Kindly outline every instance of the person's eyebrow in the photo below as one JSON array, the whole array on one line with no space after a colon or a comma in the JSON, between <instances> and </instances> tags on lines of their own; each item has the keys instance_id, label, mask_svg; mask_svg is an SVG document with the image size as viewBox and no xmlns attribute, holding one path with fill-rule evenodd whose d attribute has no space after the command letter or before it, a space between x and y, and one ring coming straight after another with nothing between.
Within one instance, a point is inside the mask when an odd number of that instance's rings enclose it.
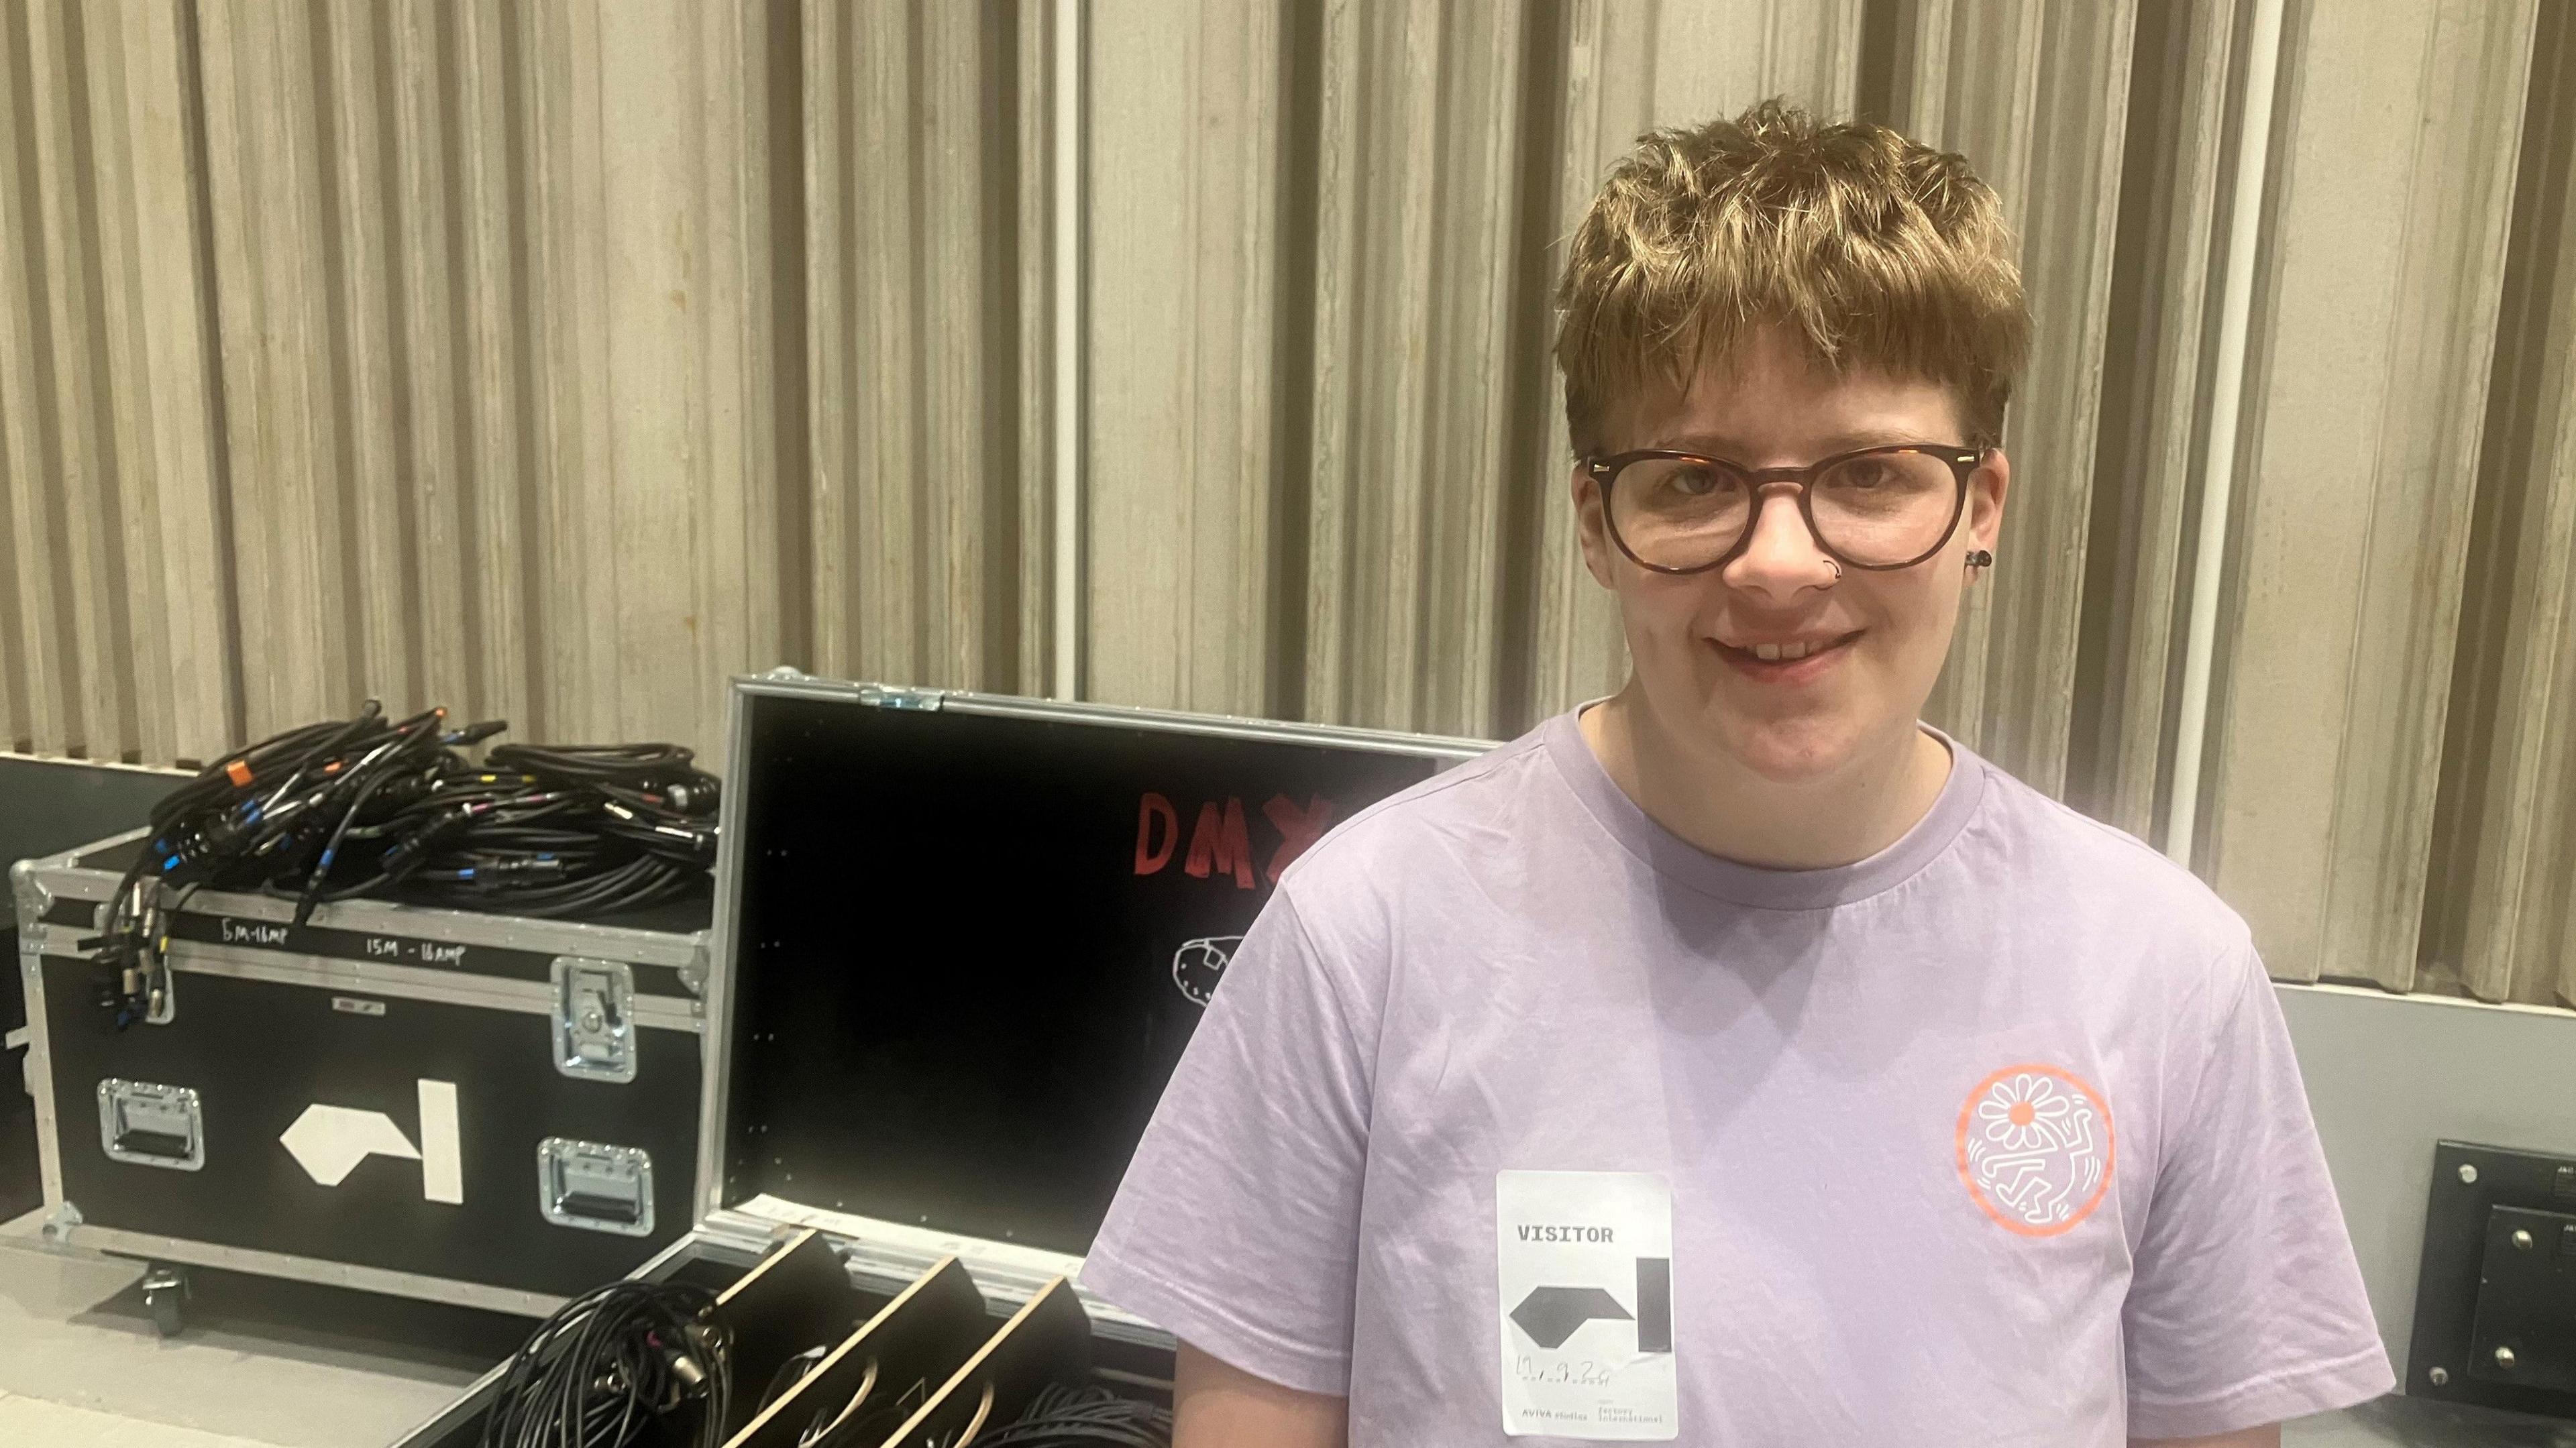
<instances>
[{"instance_id":1,"label":"person's eyebrow","mask_svg":"<svg viewBox=\"0 0 2576 1448\"><path fill-rule=\"evenodd\" d=\"M1816 439L1816 458L1873 447L1921 443L1940 443L1943 439L1917 435L1909 430L1890 428L1859 428ZM1729 461L1739 460L1753 450L1740 439L1719 433L1687 431L1662 436L1645 445L1654 449L1689 452Z\"/></svg>"}]
</instances>

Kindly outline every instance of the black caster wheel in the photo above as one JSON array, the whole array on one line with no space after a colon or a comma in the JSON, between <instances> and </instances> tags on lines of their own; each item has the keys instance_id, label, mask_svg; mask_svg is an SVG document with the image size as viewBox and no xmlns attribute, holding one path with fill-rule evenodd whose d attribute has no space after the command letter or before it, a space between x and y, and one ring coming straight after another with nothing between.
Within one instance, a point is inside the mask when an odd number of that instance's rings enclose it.
<instances>
[{"instance_id":1,"label":"black caster wheel","mask_svg":"<svg viewBox=\"0 0 2576 1448\"><path fill-rule=\"evenodd\" d=\"M184 1307L188 1292L188 1278L183 1270L156 1264L147 1271L141 1283L144 1298L159 1336L166 1339L176 1336L184 1330Z\"/></svg>"}]
</instances>

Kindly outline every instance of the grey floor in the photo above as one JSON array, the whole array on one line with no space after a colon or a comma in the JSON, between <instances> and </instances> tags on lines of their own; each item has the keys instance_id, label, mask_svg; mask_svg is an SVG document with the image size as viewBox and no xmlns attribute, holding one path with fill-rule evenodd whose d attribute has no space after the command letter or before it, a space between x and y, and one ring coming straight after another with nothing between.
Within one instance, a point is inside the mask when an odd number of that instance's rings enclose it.
<instances>
[{"instance_id":1,"label":"grey floor","mask_svg":"<svg viewBox=\"0 0 2576 1448\"><path fill-rule=\"evenodd\" d=\"M454 1396L479 1373L477 1358L461 1352L392 1345L346 1331L304 1331L265 1321L210 1320L167 1342L160 1339L134 1288L142 1268L130 1262L59 1250L42 1241L33 1215L0 1226L0 1444L29 1448L368 1448L390 1443Z\"/></svg>"}]
</instances>

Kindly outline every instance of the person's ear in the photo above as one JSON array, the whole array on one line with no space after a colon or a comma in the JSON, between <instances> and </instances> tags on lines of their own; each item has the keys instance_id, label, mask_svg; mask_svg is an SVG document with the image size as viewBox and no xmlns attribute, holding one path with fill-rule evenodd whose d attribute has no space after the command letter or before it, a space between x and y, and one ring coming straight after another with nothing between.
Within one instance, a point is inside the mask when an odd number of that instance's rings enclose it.
<instances>
[{"instance_id":1,"label":"person's ear","mask_svg":"<svg viewBox=\"0 0 2576 1448\"><path fill-rule=\"evenodd\" d=\"M1988 451L1970 478L1966 518L1969 548L1997 552L2003 511L2010 484L2010 464L2006 455L1999 447Z\"/></svg>"},{"instance_id":2,"label":"person's ear","mask_svg":"<svg viewBox=\"0 0 2576 1448\"><path fill-rule=\"evenodd\" d=\"M1607 535L1603 501L1599 485L1579 458L1573 465L1571 475L1571 496L1578 524L1578 537L1587 568L1598 584L1606 589L1614 588L1614 547Z\"/></svg>"}]
</instances>

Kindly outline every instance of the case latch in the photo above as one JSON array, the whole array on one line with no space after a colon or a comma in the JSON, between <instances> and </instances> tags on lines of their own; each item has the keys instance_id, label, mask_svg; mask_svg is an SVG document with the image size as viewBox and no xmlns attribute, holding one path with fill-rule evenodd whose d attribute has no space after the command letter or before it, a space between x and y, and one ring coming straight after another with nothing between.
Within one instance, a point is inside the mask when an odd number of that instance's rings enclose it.
<instances>
[{"instance_id":1,"label":"case latch","mask_svg":"<svg viewBox=\"0 0 2576 1448\"><path fill-rule=\"evenodd\" d=\"M100 1081L97 1092L102 1150L113 1161L195 1172L204 1165L204 1143L200 1097L194 1089L111 1078Z\"/></svg>"},{"instance_id":2,"label":"case latch","mask_svg":"<svg viewBox=\"0 0 2576 1448\"><path fill-rule=\"evenodd\" d=\"M578 1079L631 1083L637 1072L638 1039L632 1022L633 973L624 962L566 956L553 959L552 972L557 1001L553 1025L555 1064L562 1075Z\"/></svg>"},{"instance_id":3,"label":"case latch","mask_svg":"<svg viewBox=\"0 0 2576 1448\"><path fill-rule=\"evenodd\" d=\"M653 1165L646 1150L550 1137L539 1144L539 1201L545 1219L558 1225L630 1236L648 1236L654 1229Z\"/></svg>"},{"instance_id":4,"label":"case latch","mask_svg":"<svg viewBox=\"0 0 2576 1448\"><path fill-rule=\"evenodd\" d=\"M858 701L863 705L896 710L938 711L944 698L943 691L909 688L862 682L857 688Z\"/></svg>"}]
</instances>

